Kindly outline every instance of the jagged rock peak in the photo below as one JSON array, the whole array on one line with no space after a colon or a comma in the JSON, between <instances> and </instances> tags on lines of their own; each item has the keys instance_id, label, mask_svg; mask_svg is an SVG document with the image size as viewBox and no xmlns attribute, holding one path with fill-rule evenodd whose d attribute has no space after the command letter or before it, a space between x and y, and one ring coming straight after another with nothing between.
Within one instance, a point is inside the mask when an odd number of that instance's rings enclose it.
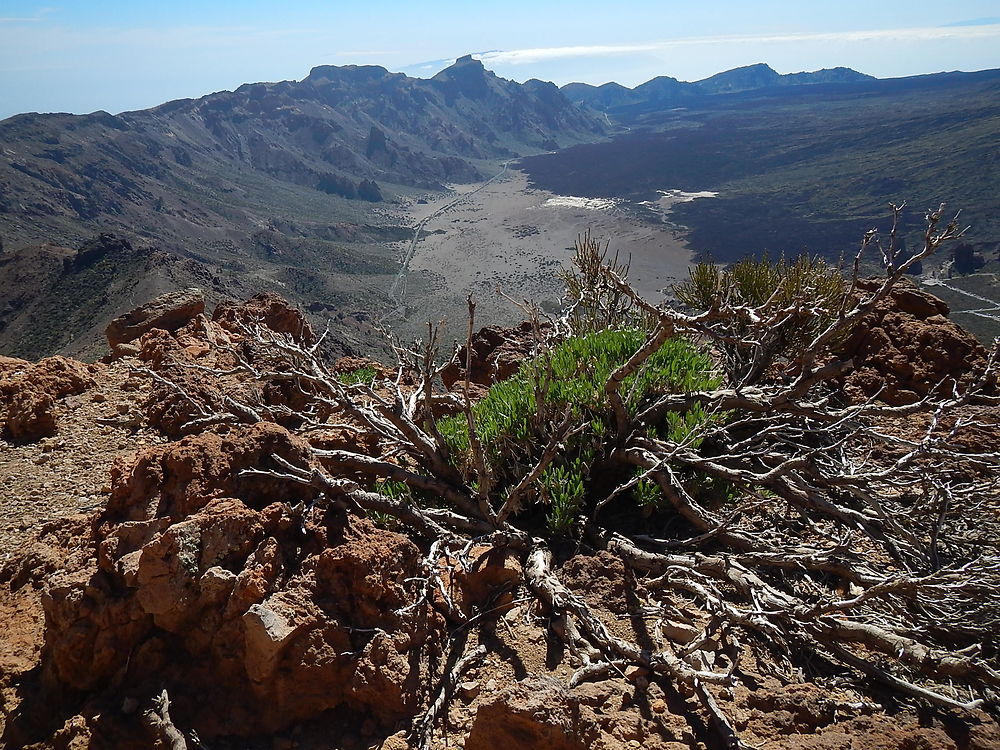
<instances>
[{"instance_id":1,"label":"jagged rock peak","mask_svg":"<svg viewBox=\"0 0 1000 750\"><path fill-rule=\"evenodd\" d=\"M493 75L492 72L487 70L481 60L473 58L471 54L457 58L453 64L445 68L435 75L431 80L442 81L482 79L489 75Z\"/></svg>"},{"instance_id":2,"label":"jagged rock peak","mask_svg":"<svg viewBox=\"0 0 1000 750\"><path fill-rule=\"evenodd\" d=\"M477 68L485 71L485 67L480 59L474 58L471 54L467 54L456 59L456 62L449 68L468 67Z\"/></svg>"},{"instance_id":3,"label":"jagged rock peak","mask_svg":"<svg viewBox=\"0 0 1000 750\"><path fill-rule=\"evenodd\" d=\"M489 81L496 78L495 74L487 70L481 61L468 54L457 59L455 63L436 74L431 80L439 85L443 85L451 95L461 94L471 99L481 99L489 93Z\"/></svg>"}]
</instances>

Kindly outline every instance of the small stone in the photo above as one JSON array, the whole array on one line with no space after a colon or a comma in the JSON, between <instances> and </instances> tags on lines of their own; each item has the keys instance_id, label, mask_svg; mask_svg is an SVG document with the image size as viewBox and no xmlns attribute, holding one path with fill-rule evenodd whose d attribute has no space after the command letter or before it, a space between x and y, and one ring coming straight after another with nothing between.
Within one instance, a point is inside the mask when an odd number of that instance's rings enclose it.
<instances>
[{"instance_id":1,"label":"small stone","mask_svg":"<svg viewBox=\"0 0 1000 750\"><path fill-rule=\"evenodd\" d=\"M667 710L667 705L665 701L661 699L657 699L652 701L650 705L651 709L654 713L663 713Z\"/></svg>"},{"instance_id":2,"label":"small stone","mask_svg":"<svg viewBox=\"0 0 1000 750\"><path fill-rule=\"evenodd\" d=\"M463 698L469 701L473 700L478 696L481 691L480 683L477 681L469 681L465 682L459 683L458 690Z\"/></svg>"},{"instance_id":3,"label":"small stone","mask_svg":"<svg viewBox=\"0 0 1000 750\"><path fill-rule=\"evenodd\" d=\"M104 403L107 399L103 393L97 392L92 395L91 398L92 402L97 403Z\"/></svg>"},{"instance_id":4,"label":"small stone","mask_svg":"<svg viewBox=\"0 0 1000 750\"><path fill-rule=\"evenodd\" d=\"M516 606L511 608L508 612L503 615L504 619L509 623L513 623L517 621L521 616L523 612L523 607L519 606Z\"/></svg>"},{"instance_id":5,"label":"small stone","mask_svg":"<svg viewBox=\"0 0 1000 750\"><path fill-rule=\"evenodd\" d=\"M486 683L484 687L488 693L496 692L497 687L497 683L495 679L491 678Z\"/></svg>"},{"instance_id":6,"label":"small stone","mask_svg":"<svg viewBox=\"0 0 1000 750\"><path fill-rule=\"evenodd\" d=\"M628 668L625 672L625 678L634 683L639 677L645 677L648 673L646 669L642 667L635 666Z\"/></svg>"}]
</instances>

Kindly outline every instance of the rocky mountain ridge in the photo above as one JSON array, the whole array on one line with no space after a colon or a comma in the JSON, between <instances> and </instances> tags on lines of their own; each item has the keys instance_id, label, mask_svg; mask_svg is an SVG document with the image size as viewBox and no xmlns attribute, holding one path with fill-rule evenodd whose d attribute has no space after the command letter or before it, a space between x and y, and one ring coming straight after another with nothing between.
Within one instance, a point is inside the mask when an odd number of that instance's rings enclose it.
<instances>
[{"instance_id":1,"label":"rocky mountain ridge","mask_svg":"<svg viewBox=\"0 0 1000 750\"><path fill-rule=\"evenodd\" d=\"M596 86L583 83L572 83L562 86L560 90L572 101L603 111L629 105L647 104L678 105L691 100L699 101L709 96L822 84L854 83L879 80L872 76L844 67L786 74L779 74L764 62L725 71L695 82L684 82L670 76L658 76L631 89L614 82Z\"/></svg>"},{"instance_id":2,"label":"rocky mountain ridge","mask_svg":"<svg viewBox=\"0 0 1000 750\"><path fill-rule=\"evenodd\" d=\"M365 329L398 266L390 245L413 234L395 199L444 189L445 183L469 183L496 173L500 161L602 136L608 127L604 117L574 106L552 85L533 80L523 85L498 77L467 56L429 80L415 79L374 66L318 66L304 80L247 84L236 89L117 115L22 114L0 123L0 351L30 358L57 352L89 357L99 338L91 328L134 305L133 287L142 295L198 285L215 300L274 288L326 315L356 316L358 330ZM100 234L116 236L136 251L110 253L81 266L70 258Z\"/></svg>"},{"instance_id":3,"label":"rocky mountain ridge","mask_svg":"<svg viewBox=\"0 0 1000 750\"><path fill-rule=\"evenodd\" d=\"M0 235L12 246L28 239L65 242L60 221L80 227L121 225L164 242L226 226L243 229L265 218L239 214L245 195L277 188L274 181L349 200L378 202L385 184L437 190L446 182L471 181L483 174L483 161L501 159L599 136L605 131L604 120L575 107L553 85L532 81L523 85L500 78L467 56L429 80L415 79L374 66L318 66L302 81L245 84L234 91L169 102L150 109L112 115L102 111L83 116L22 114L0 122ZM343 213L343 207L333 202L327 213ZM272 209L281 208L281 195L273 196Z\"/></svg>"}]
</instances>

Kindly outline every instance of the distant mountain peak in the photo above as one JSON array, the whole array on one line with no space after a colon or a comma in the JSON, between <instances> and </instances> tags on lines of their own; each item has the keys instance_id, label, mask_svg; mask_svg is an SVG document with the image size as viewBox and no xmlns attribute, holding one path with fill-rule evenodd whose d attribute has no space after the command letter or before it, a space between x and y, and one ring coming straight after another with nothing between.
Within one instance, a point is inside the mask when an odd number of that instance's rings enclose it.
<instances>
[{"instance_id":1,"label":"distant mountain peak","mask_svg":"<svg viewBox=\"0 0 1000 750\"><path fill-rule=\"evenodd\" d=\"M814 84L841 84L875 80L874 77L843 67L807 72L780 74L767 63L761 62L724 71L696 82L683 82L669 76L659 76L630 89L613 82L597 86L580 83L572 83L562 87L563 92L574 102L587 105L604 111L641 104L656 104L662 106L678 106L694 97L732 94L760 90Z\"/></svg>"},{"instance_id":2,"label":"distant mountain peak","mask_svg":"<svg viewBox=\"0 0 1000 750\"><path fill-rule=\"evenodd\" d=\"M491 74L485 67L481 60L475 58L470 54L457 58L454 63L437 73L432 79L442 80L455 78L457 76L483 76Z\"/></svg>"},{"instance_id":3,"label":"distant mountain peak","mask_svg":"<svg viewBox=\"0 0 1000 750\"><path fill-rule=\"evenodd\" d=\"M744 66L722 72L697 82L693 85L712 93L731 93L739 91L766 87L778 83L782 76L765 63L757 63L752 65Z\"/></svg>"},{"instance_id":4,"label":"distant mountain peak","mask_svg":"<svg viewBox=\"0 0 1000 750\"><path fill-rule=\"evenodd\" d=\"M485 67L481 60L473 57L472 54L467 54L456 59L454 66L466 65L470 65L485 69Z\"/></svg>"},{"instance_id":5,"label":"distant mountain peak","mask_svg":"<svg viewBox=\"0 0 1000 750\"><path fill-rule=\"evenodd\" d=\"M494 74L486 69L482 62L471 55L465 55L457 59L453 64L436 74L431 80L443 86L451 96L462 95L470 99L481 99L489 94L489 79L496 78Z\"/></svg>"}]
</instances>

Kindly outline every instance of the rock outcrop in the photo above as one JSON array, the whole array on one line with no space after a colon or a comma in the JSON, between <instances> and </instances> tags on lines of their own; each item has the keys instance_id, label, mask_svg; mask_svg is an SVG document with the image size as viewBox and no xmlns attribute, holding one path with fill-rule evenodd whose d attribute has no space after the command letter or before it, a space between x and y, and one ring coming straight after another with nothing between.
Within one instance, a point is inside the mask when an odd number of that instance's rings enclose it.
<instances>
[{"instance_id":1,"label":"rock outcrop","mask_svg":"<svg viewBox=\"0 0 1000 750\"><path fill-rule=\"evenodd\" d=\"M947 318L949 309L946 303L908 282L900 282L886 299L862 321L841 348L841 355L854 359L854 370L846 377L845 392L857 401L873 397L891 405L901 405L916 402L935 387L964 389L985 364L986 350L971 334ZM869 281L864 288L873 290L877 281Z\"/></svg>"},{"instance_id":2,"label":"rock outcrop","mask_svg":"<svg viewBox=\"0 0 1000 750\"><path fill-rule=\"evenodd\" d=\"M171 330L158 326L151 327L129 343L116 346L115 356L133 356L146 367L158 374L154 387L142 406L151 424L170 437L177 437L210 424L213 416L221 413L226 398L234 398L266 408L282 404L294 407L302 403L305 394L293 383L274 379L261 386L241 371L222 376L213 371L231 371L239 368L241 360L263 366L261 348L248 333L249 328L259 326L273 334L284 334L300 345L307 346L315 342L315 336L310 325L301 312L274 293L261 293L242 303L228 301L219 304L210 318L199 313L193 314L181 325Z\"/></svg>"},{"instance_id":3,"label":"rock outcrop","mask_svg":"<svg viewBox=\"0 0 1000 750\"><path fill-rule=\"evenodd\" d=\"M93 377L99 366L85 364L60 356L44 358L35 365L22 360L0 357L0 431L15 441L30 441L55 434L57 427L57 405L60 400L68 396L82 393L94 385Z\"/></svg>"},{"instance_id":4,"label":"rock outcrop","mask_svg":"<svg viewBox=\"0 0 1000 750\"><path fill-rule=\"evenodd\" d=\"M537 345L536 335L532 323L527 321L514 328L504 328L492 326L482 328L472 337L472 355L469 376L470 383L488 387L496 382L507 379L514 375L522 363L531 357ZM455 390L464 387L468 357L467 346L463 344L440 376L448 390Z\"/></svg>"},{"instance_id":5,"label":"rock outcrop","mask_svg":"<svg viewBox=\"0 0 1000 750\"><path fill-rule=\"evenodd\" d=\"M415 712L429 652L434 652L442 620L401 612L413 596L421 553L405 536L378 529L309 489L242 472L278 468L274 456L299 464L306 462L304 444L277 425L264 423L221 434L206 433L140 452L134 464L114 467L109 505L92 523L97 568L54 576L43 598L46 626L43 660L47 683L54 688L145 697L166 686L172 695L171 715L206 738L222 734L245 736L278 730L329 709L345 707L385 726Z\"/></svg>"},{"instance_id":6,"label":"rock outcrop","mask_svg":"<svg viewBox=\"0 0 1000 750\"><path fill-rule=\"evenodd\" d=\"M190 322L195 317L204 312L205 306L204 296L197 287L164 294L145 304L113 320L107 327L105 331L108 343L114 353L121 345L128 343L154 329L159 329L173 332Z\"/></svg>"}]
</instances>

